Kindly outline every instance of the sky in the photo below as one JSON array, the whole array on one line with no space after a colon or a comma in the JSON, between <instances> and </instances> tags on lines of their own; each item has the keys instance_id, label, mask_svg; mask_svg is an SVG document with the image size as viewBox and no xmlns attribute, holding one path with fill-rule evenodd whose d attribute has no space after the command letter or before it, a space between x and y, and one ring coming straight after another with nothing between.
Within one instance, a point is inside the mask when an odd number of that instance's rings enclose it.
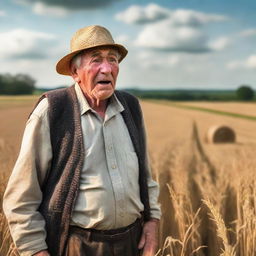
<instances>
[{"instance_id":1,"label":"sky","mask_svg":"<svg viewBox=\"0 0 256 256\"><path fill-rule=\"evenodd\" d=\"M6 73L15 74L21 73L30 75L35 79L37 87L51 88L66 85L71 85L73 81L69 76L59 75L55 70L55 66L58 60L70 52L69 46L71 37L79 29L86 26L96 24L106 27L112 34L116 43L122 43L129 51L127 56L120 64L120 71L117 84L117 88L160 89L235 89L244 83L256 89L256 0L163 0L155 1L139 0L44 0L0 0L0 74Z\"/></svg>"}]
</instances>

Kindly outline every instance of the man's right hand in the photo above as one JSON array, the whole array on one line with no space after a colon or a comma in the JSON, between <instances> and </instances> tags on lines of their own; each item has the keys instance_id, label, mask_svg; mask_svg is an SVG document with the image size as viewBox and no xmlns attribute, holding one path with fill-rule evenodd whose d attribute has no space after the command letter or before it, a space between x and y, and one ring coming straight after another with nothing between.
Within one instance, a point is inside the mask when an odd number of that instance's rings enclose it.
<instances>
[{"instance_id":1,"label":"man's right hand","mask_svg":"<svg viewBox=\"0 0 256 256\"><path fill-rule=\"evenodd\" d=\"M41 251L35 254L32 255L34 256L50 256L50 255L47 250L42 250L44 251Z\"/></svg>"}]
</instances>

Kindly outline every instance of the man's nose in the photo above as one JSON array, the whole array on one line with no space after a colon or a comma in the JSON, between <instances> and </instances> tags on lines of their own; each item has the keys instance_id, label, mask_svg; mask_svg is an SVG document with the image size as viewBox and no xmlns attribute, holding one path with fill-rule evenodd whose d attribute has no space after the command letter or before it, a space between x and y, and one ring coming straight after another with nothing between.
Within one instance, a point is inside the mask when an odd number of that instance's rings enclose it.
<instances>
[{"instance_id":1,"label":"man's nose","mask_svg":"<svg viewBox=\"0 0 256 256\"><path fill-rule=\"evenodd\" d=\"M112 68L110 63L106 60L104 60L101 64L101 65L100 69L102 73L111 73Z\"/></svg>"}]
</instances>

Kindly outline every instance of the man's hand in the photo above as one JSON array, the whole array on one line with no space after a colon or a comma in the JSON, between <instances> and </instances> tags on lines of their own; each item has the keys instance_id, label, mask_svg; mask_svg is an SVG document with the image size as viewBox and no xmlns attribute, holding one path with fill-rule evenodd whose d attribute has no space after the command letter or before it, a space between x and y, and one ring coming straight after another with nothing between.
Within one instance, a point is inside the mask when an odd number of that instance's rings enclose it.
<instances>
[{"instance_id":1,"label":"man's hand","mask_svg":"<svg viewBox=\"0 0 256 256\"><path fill-rule=\"evenodd\" d=\"M142 256L154 256L157 248L158 240L158 232L159 220L157 219L153 219L153 218L149 221L144 223L142 234L138 247L139 249L143 249L143 253Z\"/></svg>"},{"instance_id":2,"label":"man's hand","mask_svg":"<svg viewBox=\"0 0 256 256\"><path fill-rule=\"evenodd\" d=\"M50 256L50 255L47 250L42 250L44 251L41 251L35 254L32 255L34 256Z\"/></svg>"}]
</instances>

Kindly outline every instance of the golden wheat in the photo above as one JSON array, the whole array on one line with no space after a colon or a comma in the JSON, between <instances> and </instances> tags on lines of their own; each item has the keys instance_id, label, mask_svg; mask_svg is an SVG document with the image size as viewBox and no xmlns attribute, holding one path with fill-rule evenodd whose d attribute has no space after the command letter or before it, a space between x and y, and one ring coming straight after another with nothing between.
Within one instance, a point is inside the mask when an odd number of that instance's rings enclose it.
<instances>
[{"instance_id":1,"label":"golden wheat","mask_svg":"<svg viewBox=\"0 0 256 256\"><path fill-rule=\"evenodd\" d=\"M160 184L160 201L163 215L160 224L160 247L157 256L227 256L254 256L256 251L256 176L255 172L256 162L256 136L255 132L256 122L225 117L167 106L146 102L142 102L148 134L148 142L151 154L153 175ZM18 152L22 133L26 119L33 105L32 101L23 104L20 100L18 109L14 104L10 107L3 104L0 108L0 118L5 121L0 126L0 201L2 206L2 196L11 170ZM204 144L204 135L210 125L228 123L236 130L238 144L215 145ZM0 207L0 256L8 256L14 249L10 245L11 241L8 228Z\"/></svg>"}]
</instances>

